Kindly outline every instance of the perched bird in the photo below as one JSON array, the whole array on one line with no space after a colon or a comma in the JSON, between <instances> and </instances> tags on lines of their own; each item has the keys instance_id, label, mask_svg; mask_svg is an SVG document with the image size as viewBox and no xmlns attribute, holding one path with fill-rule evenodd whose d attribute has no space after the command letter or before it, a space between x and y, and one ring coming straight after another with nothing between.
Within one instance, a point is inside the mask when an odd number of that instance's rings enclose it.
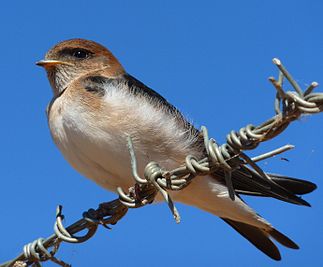
<instances>
[{"instance_id":1,"label":"perched bird","mask_svg":"<svg viewBox=\"0 0 323 267\"><path fill-rule=\"evenodd\" d=\"M189 153L199 159L205 156L204 144L199 132L183 116L177 109L156 92L126 72L119 62L107 48L95 42L81 39L74 39L60 42L47 52L44 60L40 61L36 64L45 68L54 96L47 109L49 128L54 141L70 164L81 173L106 189L114 192L118 186L127 189L133 185L129 153L127 147L127 137L131 136L133 141L137 158L139 174L143 174L144 167L151 161L155 161L167 169L172 169L182 164ZM298 245L281 233L246 204L241 198L239 193L258 196L268 196L296 204L310 206L307 202L298 196L313 191L316 187L313 183L303 180L276 175L270 176L276 186L259 186L263 181L257 173L243 165L239 170L234 171L232 175L236 196L234 201L230 198L221 170L211 175L195 178L189 186L173 195L175 200L201 209L220 217L259 249L275 260L280 260L280 253L272 239L289 248L297 249Z\"/></svg>"}]
</instances>

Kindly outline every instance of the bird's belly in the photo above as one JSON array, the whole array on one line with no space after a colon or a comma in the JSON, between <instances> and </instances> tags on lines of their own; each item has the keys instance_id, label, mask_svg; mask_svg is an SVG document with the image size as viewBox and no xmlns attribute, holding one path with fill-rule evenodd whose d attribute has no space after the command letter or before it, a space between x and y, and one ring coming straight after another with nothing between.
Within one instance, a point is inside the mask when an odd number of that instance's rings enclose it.
<instances>
[{"instance_id":1,"label":"bird's belly","mask_svg":"<svg viewBox=\"0 0 323 267\"><path fill-rule=\"evenodd\" d=\"M134 183L131 172L129 155L126 150L126 142L123 144L125 148L120 150L117 145L112 142L103 142L93 143L87 135L83 133L65 130L65 134L66 138L59 138L53 135L56 143L66 159L77 171L94 181L101 186L111 191L115 191L118 186L126 189Z\"/></svg>"},{"instance_id":2,"label":"bird's belly","mask_svg":"<svg viewBox=\"0 0 323 267\"><path fill-rule=\"evenodd\" d=\"M91 179L101 186L111 191L116 191L116 187L121 187L126 190L135 183L131 170L130 156L127 145L127 133L121 129L109 129L108 125L103 130L98 123L92 124L78 112L77 118L70 114L59 114L56 116L51 116L49 120L49 124L52 136L56 144L66 159L78 172ZM142 148L140 144L135 142L135 150L138 166L138 173L142 176L147 163L153 160L159 162L164 167L170 168L177 167L179 163L171 159L166 155L162 156L152 149L148 151Z\"/></svg>"}]
</instances>

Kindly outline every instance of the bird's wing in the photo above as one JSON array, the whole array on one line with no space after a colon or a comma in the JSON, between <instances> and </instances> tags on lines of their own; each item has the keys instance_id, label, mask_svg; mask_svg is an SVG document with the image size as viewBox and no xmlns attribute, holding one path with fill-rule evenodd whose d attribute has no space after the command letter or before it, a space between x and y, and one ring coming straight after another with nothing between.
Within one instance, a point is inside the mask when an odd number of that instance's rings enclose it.
<instances>
[{"instance_id":1,"label":"bird's wing","mask_svg":"<svg viewBox=\"0 0 323 267\"><path fill-rule=\"evenodd\" d=\"M316 185L309 181L289 177L276 174L268 174L270 179L266 180L261 177L257 172L251 169L246 166L241 166L240 168L232 173L232 180L234 189L236 193L241 194L256 196L260 196L271 197L287 202L300 205L310 206L310 204L297 195L301 195L309 193L316 189ZM216 174L216 176L223 176L221 172Z\"/></svg>"},{"instance_id":2,"label":"bird's wing","mask_svg":"<svg viewBox=\"0 0 323 267\"><path fill-rule=\"evenodd\" d=\"M100 75L92 75L84 79L84 88L88 91L102 96L109 87L108 85L125 90L134 97L140 97L150 102L151 105L160 107L173 118L177 119L177 126L182 129L186 136L182 136L183 139L190 139L190 145L193 151L200 151L200 155L205 155L205 149L203 139L198 130L189 122L185 118L178 109L171 104L163 97L155 91L144 84L129 74L126 73L114 78L110 78ZM232 173L232 180L234 189L237 194L243 194L257 196L264 196L271 197L288 202L301 205L309 206L309 203L298 196L311 192L316 188L316 185L308 181L279 175L275 175L269 174L270 180L265 180L256 172L246 166L242 166ZM224 183L224 174L222 170L217 170L214 174L214 178ZM165 138L173 138L170 135ZM164 124L169 123L165 120Z\"/></svg>"},{"instance_id":3,"label":"bird's wing","mask_svg":"<svg viewBox=\"0 0 323 267\"><path fill-rule=\"evenodd\" d=\"M163 111L159 114L167 114L166 119L163 123L165 127L176 120L176 131L169 132L169 135L164 137L170 139L172 134L176 135L176 132L184 134L179 138L190 145L190 151L199 151L196 156L204 155L204 148L203 139L199 132L182 114L178 109L171 104L163 97L155 91L144 84L129 74L125 73L116 77L106 77L103 75L94 73L83 79L83 87L88 91L102 96L110 88L117 88L121 90L126 90L125 94L138 99L137 105L143 105L143 102L148 102L151 107L157 107L155 108ZM161 119L166 117L161 115L160 118Z\"/></svg>"}]
</instances>

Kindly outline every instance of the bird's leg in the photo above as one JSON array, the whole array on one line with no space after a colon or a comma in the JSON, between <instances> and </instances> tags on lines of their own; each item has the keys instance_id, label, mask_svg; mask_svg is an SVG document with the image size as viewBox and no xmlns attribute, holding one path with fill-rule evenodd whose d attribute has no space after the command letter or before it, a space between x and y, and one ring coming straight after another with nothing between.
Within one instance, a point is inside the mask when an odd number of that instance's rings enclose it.
<instances>
[{"instance_id":1,"label":"bird's leg","mask_svg":"<svg viewBox=\"0 0 323 267\"><path fill-rule=\"evenodd\" d=\"M143 206L147 204L151 204L154 200L157 193L157 191L155 187L151 184L145 183L147 184L142 184L136 183L133 187L129 188L129 193L126 193L120 188L117 189L119 194L119 199L123 205L127 206L129 208L138 208Z\"/></svg>"},{"instance_id":2,"label":"bird's leg","mask_svg":"<svg viewBox=\"0 0 323 267\"><path fill-rule=\"evenodd\" d=\"M143 205L150 204L153 202L155 197L157 193L157 191L154 186L153 186L150 184L140 184L136 183L134 187L132 187L129 191L130 195L139 203L142 203Z\"/></svg>"},{"instance_id":3,"label":"bird's leg","mask_svg":"<svg viewBox=\"0 0 323 267\"><path fill-rule=\"evenodd\" d=\"M86 212L86 218L90 218L90 219L98 221L103 225L111 224L112 225L116 224L127 212L128 208L119 201L119 199L117 199L112 201L99 204L99 205L98 209L94 210L95 209L91 209Z\"/></svg>"}]
</instances>

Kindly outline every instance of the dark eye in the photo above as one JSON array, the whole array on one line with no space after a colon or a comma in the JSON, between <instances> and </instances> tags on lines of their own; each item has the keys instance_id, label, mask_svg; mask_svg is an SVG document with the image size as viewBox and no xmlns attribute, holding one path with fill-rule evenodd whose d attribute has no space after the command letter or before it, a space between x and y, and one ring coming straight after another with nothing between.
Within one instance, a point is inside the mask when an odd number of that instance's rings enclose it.
<instances>
[{"instance_id":1,"label":"dark eye","mask_svg":"<svg viewBox=\"0 0 323 267\"><path fill-rule=\"evenodd\" d=\"M81 60L86 59L92 56L94 54L88 50L81 48L65 48L59 52L59 56L66 57L72 59Z\"/></svg>"},{"instance_id":2,"label":"dark eye","mask_svg":"<svg viewBox=\"0 0 323 267\"><path fill-rule=\"evenodd\" d=\"M72 56L79 59L85 59L89 57L89 52L84 50L76 49L78 50L74 50L72 53Z\"/></svg>"}]
</instances>

